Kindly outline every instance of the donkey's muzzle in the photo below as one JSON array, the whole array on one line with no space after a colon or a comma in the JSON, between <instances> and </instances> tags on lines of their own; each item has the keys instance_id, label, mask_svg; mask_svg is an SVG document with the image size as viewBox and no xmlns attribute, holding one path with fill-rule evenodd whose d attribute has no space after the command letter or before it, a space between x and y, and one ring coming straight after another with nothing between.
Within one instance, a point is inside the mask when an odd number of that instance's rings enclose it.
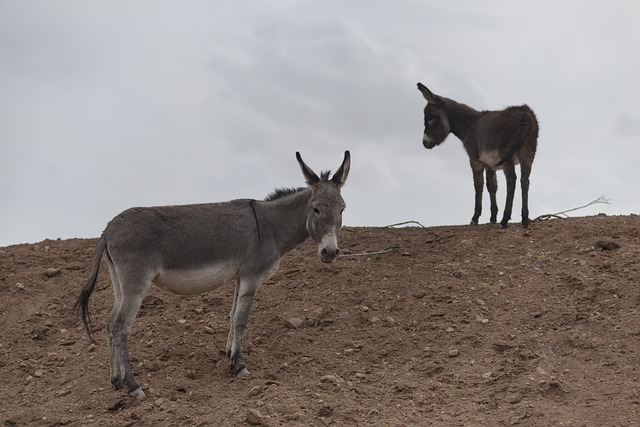
<instances>
[{"instance_id":1,"label":"donkey's muzzle","mask_svg":"<svg viewBox=\"0 0 640 427\"><path fill-rule=\"evenodd\" d=\"M322 248L319 252L322 262L327 263L332 263L339 254L340 253L340 249L336 247L337 248L335 248L331 250L326 248Z\"/></svg>"},{"instance_id":2,"label":"donkey's muzzle","mask_svg":"<svg viewBox=\"0 0 640 427\"><path fill-rule=\"evenodd\" d=\"M331 233L324 236L321 241L318 245L318 253L323 263L329 263L333 262L335 258L339 255L340 251L338 247L336 234Z\"/></svg>"},{"instance_id":3,"label":"donkey's muzzle","mask_svg":"<svg viewBox=\"0 0 640 427\"><path fill-rule=\"evenodd\" d=\"M423 146L428 149L432 149L433 148L437 145L434 140L430 139L431 138L424 137L423 140Z\"/></svg>"}]
</instances>

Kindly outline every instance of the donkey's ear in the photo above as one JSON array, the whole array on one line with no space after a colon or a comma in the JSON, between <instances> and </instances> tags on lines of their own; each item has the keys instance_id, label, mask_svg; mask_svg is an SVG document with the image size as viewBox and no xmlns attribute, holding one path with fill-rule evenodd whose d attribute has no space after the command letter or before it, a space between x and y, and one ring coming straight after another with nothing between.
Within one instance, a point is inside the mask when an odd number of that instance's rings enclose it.
<instances>
[{"instance_id":1,"label":"donkey's ear","mask_svg":"<svg viewBox=\"0 0 640 427\"><path fill-rule=\"evenodd\" d=\"M349 173L350 169L350 152L347 150L344 155L344 160L339 168L333 176L331 180L333 183L339 187L342 187L345 183Z\"/></svg>"},{"instance_id":2,"label":"donkey's ear","mask_svg":"<svg viewBox=\"0 0 640 427\"><path fill-rule=\"evenodd\" d=\"M315 172L304 163L299 152L296 152L296 158L300 166L306 182L308 185L313 186L320 182L320 179Z\"/></svg>"},{"instance_id":3,"label":"donkey's ear","mask_svg":"<svg viewBox=\"0 0 640 427\"><path fill-rule=\"evenodd\" d=\"M436 95L435 95L425 86L421 83L420 82L416 84L418 88L428 102L432 103L436 102Z\"/></svg>"}]
</instances>

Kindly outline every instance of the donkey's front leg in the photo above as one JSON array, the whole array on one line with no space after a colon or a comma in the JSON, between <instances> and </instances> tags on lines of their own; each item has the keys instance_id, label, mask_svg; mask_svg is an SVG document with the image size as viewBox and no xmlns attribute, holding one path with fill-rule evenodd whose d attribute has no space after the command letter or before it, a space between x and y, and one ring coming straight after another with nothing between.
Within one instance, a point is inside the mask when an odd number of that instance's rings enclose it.
<instances>
[{"instance_id":1,"label":"donkey's front leg","mask_svg":"<svg viewBox=\"0 0 640 427\"><path fill-rule=\"evenodd\" d=\"M475 190L475 201L474 214L471 221L471 225L477 225L482 211L482 197L484 182L483 172L484 170L484 166L481 162L472 161L471 165L473 173L474 186Z\"/></svg>"},{"instance_id":2,"label":"donkey's front leg","mask_svg":"<svg viewBox=\"0 0 640 427\"><path fill-rule=\"evenodd\" d=\"M230 369L234 376L241 378L246 377L251 373L244 364L242 352L243 350L243 336L248 320L254 297L261 282L261 278L242 278L238 281L234 295L234 299L230 322L230 328L227 346L227 354L230 359Z\"/></svg>"}]
</instances>

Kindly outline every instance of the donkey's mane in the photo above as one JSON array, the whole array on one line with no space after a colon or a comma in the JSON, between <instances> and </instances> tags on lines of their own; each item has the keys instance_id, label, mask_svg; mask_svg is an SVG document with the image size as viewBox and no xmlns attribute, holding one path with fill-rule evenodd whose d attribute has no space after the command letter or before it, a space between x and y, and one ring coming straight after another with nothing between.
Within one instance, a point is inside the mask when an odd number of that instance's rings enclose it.
<instances>
[{"instance_id":1,"label":"donkey's mane","mask_svg":"<svg viewBox=\"0 0 640 427\"><path fill-rule=\"evenodd\" d=\"M439 98L442 100L445 105L452 109L466 113L478 113L478 110L475 109L467 105L448 98L440 96Z\"/></svg>"},{"instance_id":2,"label":"donkey's mane","mask_svg":"<svg viewBox=\"0 0 640 427\"><path fill-rule=\"evenodd\" d=\"M305 190L309 187L300 187L296 188L288 187L284 187L282 188L278 188L276 189L265 197L264 201L272 201L295 194ZM331 171L322 171L320 177L321 181L328 182Z\"/></svg>"},{"instance_id":3,"label":"donkey's mane","mask_svg":"<svg viewBox=\"0 0 640 427\"><path fill-rule=\"evenodd\" d=\"M267 195L264 201L273 201L290 195L295 194L306 189L306 187L299 187L297 188L280 188L276 189L271 193Z\"/></svg>"}]
</instances>

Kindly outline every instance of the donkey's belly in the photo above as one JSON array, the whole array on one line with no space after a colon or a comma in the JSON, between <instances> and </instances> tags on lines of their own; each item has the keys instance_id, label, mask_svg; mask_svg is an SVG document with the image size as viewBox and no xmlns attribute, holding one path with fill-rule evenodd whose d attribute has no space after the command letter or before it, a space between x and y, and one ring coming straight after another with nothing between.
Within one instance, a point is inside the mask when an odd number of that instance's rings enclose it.
<instances>
[{"instance_id":1,"label":"donkey's belly","mask_svg":"<svg viewBox=\"0 0 640 427\"><path fill-rule=\"evenodd\" d=\"M496 166L501 159L500 153L496 149L491 151L484 151L480 153L479 160L483 163L489 167L494 170L499 170L503 169L503 165ZM517 152L512 158L513 164L515 165L519 164L519 158Z\"/></svg>"},{"instance_id":2,"label":"donkey's belly","mask_svg":"<svg viewBox=\"0 0 640 427\"><path fill-rule=\"evenodd\" d=\"M155 285L164 290L172 293L184 295L192 295L212 290L237 277L237 270L233 264L229 263L221 263L209 266L186 270L164 270L159 273L153 281Z\"/></svg>"}]
</instances>

